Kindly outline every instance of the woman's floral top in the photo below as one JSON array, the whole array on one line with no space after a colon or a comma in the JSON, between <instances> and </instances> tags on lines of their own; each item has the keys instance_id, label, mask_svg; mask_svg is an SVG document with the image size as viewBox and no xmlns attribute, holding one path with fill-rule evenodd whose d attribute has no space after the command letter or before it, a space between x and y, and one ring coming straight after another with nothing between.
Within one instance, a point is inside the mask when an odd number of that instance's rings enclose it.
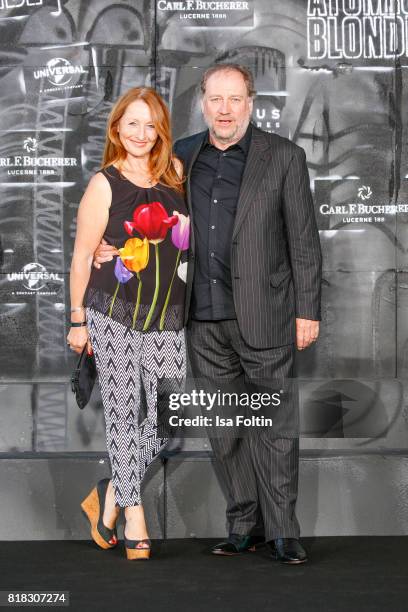
<instances>
[{"instance_id":1,"label":"woman's floral top","mask_svg":"<svg viewBox=\"0 0 408 612\"><path fill-rule=\"evenodd\" d=\"M120 254L112 261L103 264L99 270L93 267L85 298L85 305L101 312L126 326L139 331L160 330L181 330L184 320L184 307L190 227L184 195L168 187L160 184L147 188L138 187L127 179L112 165L101 171L110 183L112 194L112 201L109 212L109 219L104 236L104 240L118 248Z\"/></svg>"}]
</instances>

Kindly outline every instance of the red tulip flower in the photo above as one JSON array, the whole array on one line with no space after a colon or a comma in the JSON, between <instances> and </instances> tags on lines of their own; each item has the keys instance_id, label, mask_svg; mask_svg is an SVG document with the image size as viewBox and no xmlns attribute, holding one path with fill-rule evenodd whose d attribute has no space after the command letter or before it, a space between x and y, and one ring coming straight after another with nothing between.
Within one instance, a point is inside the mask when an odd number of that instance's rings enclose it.
<instances>
[{"instance_id":1,"label":"red tulip flower","mask_svg":"<svg viewBox=\"0 0 408 612\"><path fill-rule=\"evenodd\" d=\"M156 245L163 241L166 237L169 229L178 223L178 217L175 215L169 217L166 210L160 202L154 202L147 204L142 204L135 209L133 215L133 220L124 222L125 231L131 236L134 230L138 232L142 237L146 239L151 243Z\"/></svg>"},{"instance_id":2,"label":"red tulip flower","mask_svg":"<svg viewBox=\"0 0 408 612\"><path fill-rule=\"evenodd\" d=\"M124 229L131 236L134 230L154 245L155 251L156 274L155 285L155 289L151 305L144 324L142 332L149 329L151 322L157 303L160 285L160 268L159 245L166 238L168 230L179 222L178 215L169 216L166 210L160 202L151 202L151 203L139 205L133 212L133 221L124 221Z\"/></svg>"}]
</instances>

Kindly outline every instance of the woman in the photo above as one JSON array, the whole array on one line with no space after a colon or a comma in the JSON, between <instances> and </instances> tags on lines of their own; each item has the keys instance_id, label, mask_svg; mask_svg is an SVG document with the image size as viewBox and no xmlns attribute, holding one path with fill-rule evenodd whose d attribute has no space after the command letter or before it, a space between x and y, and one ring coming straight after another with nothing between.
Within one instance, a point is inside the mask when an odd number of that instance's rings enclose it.
<instances>
[{"instance_id":1,"label":"woman","mask_svg":"<svg viewBox=\"0 0 408 612\"><path fill-rule=\"evenodd\" d=\"M116 521L121 508L125 509L125 546L128 559L149 558L150 547L141 498L141 485L146 469L167 441L159 422L157 407L158 397L182 384L186 366L183 324L184 314L185 273L189 234L189 220L183 195L182 163L172 156L169 113L161 97L152 88L134 88L122 96L113 107L109 120L102 169L92 177L79 206L76 237L70 279L72 325L67 340L73 350L80 352L88 342L94 351L104 409L107 445L113 478L101 480L81 504L91 524L93 540L102 548L110 548L117 545ZM116 257L100 269L91 268L93 253L103 237L116 248ZM147 403L147 414L143 413L143 405Z\"/></svg>"}]
</instances>

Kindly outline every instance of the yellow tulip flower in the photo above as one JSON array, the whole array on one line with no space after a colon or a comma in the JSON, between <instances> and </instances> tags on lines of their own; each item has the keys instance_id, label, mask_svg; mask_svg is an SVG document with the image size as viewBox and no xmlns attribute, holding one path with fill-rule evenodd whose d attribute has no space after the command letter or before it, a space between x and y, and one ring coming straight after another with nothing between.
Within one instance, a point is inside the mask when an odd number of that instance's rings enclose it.
<instances>
[{"instance_id":1,"label":"yellow tulip flower","mask_svg":"<svg viewBox=\"0 0 408 612\"><path fill-rule=\"evenodd\" d=\"M143 240L139 238L132 238L127 240L124 247L119 250L120 258L127 269L137 273L146 268L149 260L149 242L146 237Z\"/></svg>"}]
</instances>

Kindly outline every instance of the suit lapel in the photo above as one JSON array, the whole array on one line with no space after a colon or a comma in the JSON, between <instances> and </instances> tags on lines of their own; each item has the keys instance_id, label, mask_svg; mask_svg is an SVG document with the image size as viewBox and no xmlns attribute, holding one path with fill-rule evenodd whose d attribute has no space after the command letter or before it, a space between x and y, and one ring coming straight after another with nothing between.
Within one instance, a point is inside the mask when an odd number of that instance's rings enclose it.
<instances>
[{"instance_id":1,"label":"suit lapel","mask_svg":"<svg viewBox=\"0 0 408 612\"><path fill-rule=\"evenodd\" d=\"M246 163L242 179L233 232L233 238L235 238L250 207L253 201L253 195L267 167L267 163L270 159L270 151L268 142L261 131L253 127L251 140Z\"/></svg>"}]
</instances>

